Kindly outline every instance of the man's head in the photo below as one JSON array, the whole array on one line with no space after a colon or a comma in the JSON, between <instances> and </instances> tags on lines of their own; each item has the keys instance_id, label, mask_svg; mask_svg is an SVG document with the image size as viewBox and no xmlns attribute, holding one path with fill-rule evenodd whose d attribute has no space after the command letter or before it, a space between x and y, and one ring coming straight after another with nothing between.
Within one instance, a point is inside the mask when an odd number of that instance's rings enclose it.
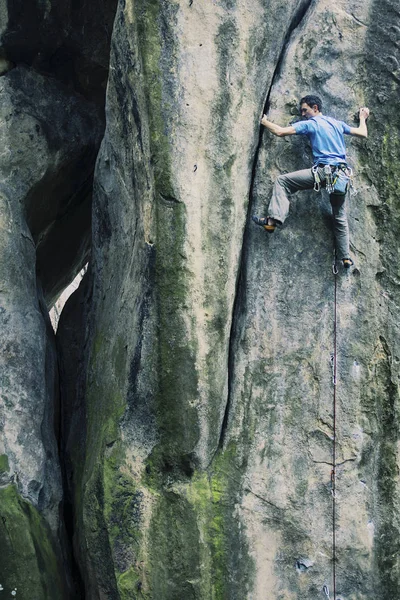
<instances>
[{"instance_id":1,"label":"man's head","mask_svg":"<svg viewBox=\"0 0 400 600\"><path fill-rule=\"evenodd\" d=\"M322 100L318 96L312 95L306 95L305 97L301 98L300 103L300 112L302 116L308 119L313 117L322 111Z\"/></svg>"}]
</instances>

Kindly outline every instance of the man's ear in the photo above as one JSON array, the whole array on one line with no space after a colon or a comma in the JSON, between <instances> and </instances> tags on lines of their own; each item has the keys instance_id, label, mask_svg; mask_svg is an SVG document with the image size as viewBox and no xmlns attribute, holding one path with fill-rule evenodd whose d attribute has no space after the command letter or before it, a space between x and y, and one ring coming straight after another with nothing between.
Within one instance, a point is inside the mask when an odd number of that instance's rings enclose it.
<instances>
[{"instance_id":1,"label":"man's ear","mask_svg":"<svg viewBox=\"0 0 400 600\"><path fill-rule=\"evenodd\" d=\"M314 104L312 107L312 109L317 111L318 112L319 112L318 105Z\"/></svg>"}]
</instances>

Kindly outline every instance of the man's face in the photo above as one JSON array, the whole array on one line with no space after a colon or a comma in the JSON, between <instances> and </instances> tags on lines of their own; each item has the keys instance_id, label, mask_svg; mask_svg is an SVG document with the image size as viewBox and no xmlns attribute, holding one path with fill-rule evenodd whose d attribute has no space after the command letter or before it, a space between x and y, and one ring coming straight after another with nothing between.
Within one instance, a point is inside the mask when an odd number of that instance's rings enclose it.
<instances>
[{"instance_id":1,"label":"man's face","mask_svg":"<svg viewBox=\"0 0 400 600\"><path fill-rule=\"evenodd\" d=\"M309 119L317 115L319 111L317 105L313 105L313 107L310 107L307 103L303 103L300 107L301 117Z\"/></svg>"}]
</instances>

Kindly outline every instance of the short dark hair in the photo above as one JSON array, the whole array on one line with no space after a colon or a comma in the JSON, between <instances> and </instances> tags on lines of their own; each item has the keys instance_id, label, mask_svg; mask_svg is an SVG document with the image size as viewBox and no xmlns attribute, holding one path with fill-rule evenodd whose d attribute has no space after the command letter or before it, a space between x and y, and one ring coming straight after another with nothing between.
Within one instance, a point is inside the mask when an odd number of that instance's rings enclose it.
<instances>
[{"instance_id":1,"label":"short dark hair","mask_svg":"<svg viewBox=\"0 0 400 600\"><path fill-rule=\"evenodd\" d=\"M322 110L322 101L319 96L313 95L307 95L300 99L300 106L304 103L305 103L312 108L315 105L317 105L318 111L321 112Z\"/></svg>"}]
</instances>

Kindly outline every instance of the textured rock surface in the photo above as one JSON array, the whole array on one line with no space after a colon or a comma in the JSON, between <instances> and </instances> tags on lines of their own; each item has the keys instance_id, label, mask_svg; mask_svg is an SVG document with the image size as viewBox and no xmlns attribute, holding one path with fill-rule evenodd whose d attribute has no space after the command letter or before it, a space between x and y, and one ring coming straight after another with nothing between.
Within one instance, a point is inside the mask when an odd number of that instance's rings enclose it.
<instances>
[{"instance_id":1,"label":"textured rock surface","mask_svg":"<svg viewBox=\"0 0 400 600\"><path fill-rule=\"evenodd\" d=\"M395 29L389 27L395 14L386 7L356 3L338 3L334 11L328 2L318 2L305 25L294 34L279 77L271 93L272 117L278 121L288 117L297 97L309 89L319 89L326 101L326 111L351 123L355 107L366 103L375 109L368 142L353 141L348 144L351 161L358 174L356 182L359 193L349 201L349 222L356 269L349 275L338 272L337 399L337 594L344 598L393 598L399 595L398 398L398 344L397 323L398 289L397 243L389 232L398 228L397 165L398 157L398 118L392 108L397 89L388 54L396 51L392 39ZM242 288L246 290L237 313L238 334L235 340L235 366L232 372L232 412L226 443L240 445L244 419L253 435L243 476L247 489L243 497L243 518L258 567L255 588L285 598L318 598L324 582L330 585L332 566L332 501L330 495L333 423L330 354L334 349L333 328L334 306L334 283L330 271L332 243L327 199L303 192L293 201L291 217L278 236L266 239L257 230L251 233L243 266ZM300 140L275 142L265 135L257 170L255 204L260 207L271 191L271 179L280 171L301 168L309 152ZM304 556L312 560L313 567L302 573L295 569L296 561ZM265 266L267 254L268 284L257 275ZM263 554L272 538L275 549ZM385 26L389 35L381 37Z\"/></svg>"},{"instance_id":2,"label":"textured rock surface","mask_svg":"<svg viewBox=\"0 0 400 600\"><path fill-rule=\"evenodd\" d=\"M90 210L90 193L86 186L90 176L100 129L99 120L92 106L67 92L63 86L26 68L16 67L0 79L1 114L0 131L2 154L0 169L1 233L1 266L0 270L1 308L1 422L0 453L2 457L1 479L2 489L1 513L2 517L1 542L6 558L2 561L0 582L5 586L17 586L21 592L36 598L46 598L46 590L59 589L59 598L63 597L65 584L61 560L64 551L60 545L63 535L59 516L62 494L55 434L59 428L57 367L53 336L43 297L43 287L49 301L69 280L70 273L82 264L88 252L88 217L82 227L74 229L81 234L74 238L69 230L70 243L60 248L65 232L65 221L72 223L71 214ZM36 279L36 269L41 279L39 283ZM42 574L43 563L49 564Z\"/></svg>"},{"instance_id":3,"label":"textured rock surface","mask_svg":"<svg viewBox=\"0 0 400 600\"><path fill-rule=\"evenodd\" d=\"M56 362L54 347L50 336L51 328L43 301L36 288L34 244L24 221L18 198L14 205L3 193L1 199L1 332L1 431L0 444L1 466L0 512L1 518L0 535L2 554L0 568L1 582L7 592L16 586L24 595L36 598L46 597L46 590L57 588L63 598L64 576L59 569L61 565L61 549L54 541L61 538L59 512L62 495L55 435L55 421L54 406L57 395Z\"/></svg>"},{"instance_id":4,"label":"textured rock surface","mask_svg":"<svg viewBox=\"0 0 400 600\"><path fill-rule=\"evenodd\" d=\"M194 501L190 499L190 479L196 469L208 467L218 448L227 395L231 316L254 157L258 138L258 119L286 31L278 27L279 13L266 25L259 15L259 7L216 5L147 4L121 7L116 16L107 112L107 131L97 166L94 235L95 242L91 345L87 379L87 456L78 495L84 495L79 525L82 546L87 547L85 573L95 570L95 577L88 579L89 595L96 597L133 594L140 581L144 593L160 597L189 593L192 588L207 596L213 587L222 590L221 572L216 582L202 580L199 570L200 552L209 553L200 543ZM108 520L127 501L136 518L121 514L111 532ZM201 479L198 492L200 503L211 494L211 486ZM183 547L172 562L170 550L177 535ZM151 550L157 538L165 540L156 558ZM198 546L197 557L190 554L191 539ZM189 556L182 569L178 562L184 553ZM131 544L144 537L137 552ZM105 544L95 543L101 530ZM111 373L103 367L111 360ZM275 43L265 44L268 34ZM213 529L212 518L204 527ZM185 540L186 520L190 531ZM103 465L97 460L105 452Z\"/></svg>"},{"instance_id":5,"label":"textured rock surface","mask_svg":"<svg viewBox=\"0 0 400 600\"><path fill-rule=\"evenodd\" d=\"M314 90L324 96L326 112L354 124L354 115L361 104L371 107L368 141L349 140L349 153L357 174L358 195L349 202L351 249L357 267L337 274L337 408L336 595L344 600L393 600L400 596L398 334L399 125L398 110L399 8L385 1L255 1L233 0L181 2L126 0L119 2L114 25L106 110L106 128L94 177L93 244L90 270L62 313L58 334L61 386L60 448L67 533L75 551L69 565L76 587L69 597L101 599L204 600L318 600L328 585L333 596L333 525L331 483L333 436L333 395L331 355L334 350L335 279L332 273L333 245L328 198L305 192L293 199L290 218L281 231L269 237L249 222L251 212L263 212L276 174L309 165L310 151L302 138L277 139L259 129L263 106L280 125L293 120L300 95ZM48 528L58 529L53 508L61 499L57 461L26 453L27 420L36 435L35 446L56 453L50 427L38 434L40 419L52 419L48 404L55 371L45 382L47 340L36 294L33 245L15 192L4 200L2 247L2 268L6 285L3 316L33 314L31 326L7 324L3 358L14 405L5 403L10 432L0 462L6 520L23 514L33 541L21 541L35 568L39 556L47 556L48 544L35 554L29 550ZM46 231L29 193L28 223ZM37 256L47 270L61 258L47 250ZM45 568L46 585L63 592L57 573ZM77 90L78 60L67 80ZM32 481L40 481L41 496L34 497ZM21 358L14 374L12 347ZM31 363L36 360L27 378L20 365ZM83 80L93 66L83 60ZM8 417L18 403L18 419ZM78 243L83 236L75 231L70 237ZM18 77L16 68L1 78ZM10 559L10 573L21 573ZM61 60L59 75L67 73Z\"/></svg>"},{"instance_id":6,"label":"textured rock surface","mask_svg":"<svg viewBox=\"0 0 400 600\"><path fill-rule=\"evenodd\" d=\"M1 104L2 172L2 193L11 201L20 203L37 249L37 268L48 304L52 302L86 261L89 249L89 243L92 169L101 131L101 124L94 108L79 97L68 93L65 87L24 67L18 67L5 74L0 81ZM73 227L77 235L70 235Z\"/></svg>"},{"instance_id":7,"label":"textured rock surface","mask_svg":"<svg viewBox=\"0 0 400 600\"><path fill-rule=\"evenodd\" d=\"M0 544L2 555L0 563L0 589L9 595L16 587L19 597L41 600L52 598L78 598L79 590L63 522L63 497L57 439L60 432L58 370L54 338L45 303L51 304L86 261L90 249L91 193L94 165L103 128L104 93L107 77L110 33L114 9L112 2L75 7L64 3L44 2L40 0L25 6L18 2L0 1L0 157L0 313L1 317L0 394Z\"/></svg>"},{"instance_id":8,"label":"textured rock surface","mask_svg":"<svg viewBox=\"0 0 400 600\"><path fill-rule=\"evenodd\" d=\"M292 120L299 96L314 89L324 96L327 112L353 123L359 105L372 105L371 140L349 142L350 157L357 170L359 192L349 207L354 271L338 274L337 591L343 599L392 598L398 596L398 421L396 325L391 313L397 306L396 185L397 138L384 132L399 127L393 106L398 84L394 60L386 57L396 52L396 28L388 28L397 12L383 5L344 1L309 3L140 3L120 5L115 22L107 110L107 128L95 175L93 290L86 340L89 351L85 380L86 442L85 464L74 473L75 523L87 594L91 598L244 598L309 599L323 597L323 585L332 586L332 370L334 298L333 244L327 198L302 193L293 202L290 221L271 239L244 224L251 210L261 210L270 193L272 180L278 173L308 165L310 152L300 139L277 140L265 133L258 150L259 115L266 100L273 118L282 123ZM72 430L68 443L73 453L77 432Z\"/></svg>"}]
</instances>

